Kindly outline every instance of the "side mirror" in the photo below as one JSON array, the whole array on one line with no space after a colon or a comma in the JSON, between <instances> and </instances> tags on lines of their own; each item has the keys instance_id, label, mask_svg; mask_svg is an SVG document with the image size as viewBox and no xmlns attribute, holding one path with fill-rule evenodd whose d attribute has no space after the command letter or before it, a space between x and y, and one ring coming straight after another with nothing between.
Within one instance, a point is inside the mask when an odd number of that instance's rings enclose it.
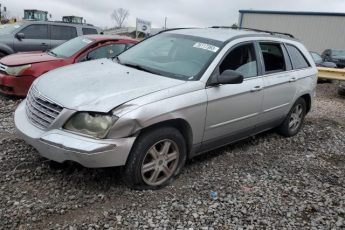
<instances>
[{"instance_id":1,"label":"side mirror","mask_svg":"<svg viewBox=\"0 0 345 230\"><path fill-rule=\"evenodd\" d=\"M20 40L21 40L25 38L25 34L23 33L17 33L16 36L17 39Z\"/></svg>"},{"instance_id":2,"label":"side mirror","mask_svg":"<svg viewBox=\"0 0 345 230\"><path fill-rule=\"evenodd\" d=\"M217 77L215 84L240 84L242 83L244 78L242 74L238 72L231 70L225 70L224 72Z\"/></svg>"}]
</instances>

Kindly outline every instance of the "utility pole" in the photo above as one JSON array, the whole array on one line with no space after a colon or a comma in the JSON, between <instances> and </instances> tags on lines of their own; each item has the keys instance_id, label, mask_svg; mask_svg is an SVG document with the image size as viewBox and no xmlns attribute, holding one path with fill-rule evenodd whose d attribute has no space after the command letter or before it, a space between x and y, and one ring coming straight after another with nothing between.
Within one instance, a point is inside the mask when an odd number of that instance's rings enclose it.
<instances>
[{"instance_id":1,"label":"utility pole","mask_svg":"<svg viewBox=\"0 0 345 230\"><path fill-rule=\"evenodd\" d=\"M167 29L167 19L169 18L165 17L165 24L164 29Z\"/></svg>"}]
</instances>

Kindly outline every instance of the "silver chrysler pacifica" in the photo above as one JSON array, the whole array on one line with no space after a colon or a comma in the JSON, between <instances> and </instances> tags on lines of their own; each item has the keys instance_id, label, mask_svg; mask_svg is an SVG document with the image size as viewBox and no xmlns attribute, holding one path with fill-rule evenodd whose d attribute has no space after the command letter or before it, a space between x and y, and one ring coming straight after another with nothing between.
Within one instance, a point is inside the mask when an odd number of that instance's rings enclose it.
<instances>
[{"instance_id":1,"label":"silver chrysler pacifica","mask_svg":"<svg viewBox=\"0 0 345 230\"><path fill-rule=\"evenodd\" d=\"M157 189L169 184L181 170L187 159L202 153L259 133L274 128L284 136L289 137L299 133L305 116L311 110L317 79L317 71L314 61L305 47L291 36L270 32L260 32L246 29L236 30L219 27L201 29L177 29L163 32L139 43L112 60L103 59L69 66L52 71L37 79L33 84L26 99L18 107L15 113L15 123L18 135L37 150L42 156L57 162L73 161L90 168L124 166L123 171L124 177L129 186L136 189Z\"/></svg>"}]
</instances>

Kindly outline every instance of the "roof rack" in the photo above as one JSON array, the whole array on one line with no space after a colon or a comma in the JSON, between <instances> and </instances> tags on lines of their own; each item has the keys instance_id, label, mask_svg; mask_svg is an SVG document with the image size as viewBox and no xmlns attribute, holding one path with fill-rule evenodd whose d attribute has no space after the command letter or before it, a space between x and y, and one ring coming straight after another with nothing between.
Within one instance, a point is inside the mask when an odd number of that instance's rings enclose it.
<instances>
[{"instance_id":1,"label":"roof rack","mask_svg":"<svg viewBox=\"0 0 345 230\"><path fill-rule=\"evenodd\" d=\"M71 24L78 25L91 26L95 26L93 24L85 23L81 23L67 22L55 20L56 21L45 21L47 22L58 23Z\"/></svg>"},{"instance_id":2,"label":"roof rack","mask_svg":"<svg viewBox=\"0 0 345 230\"><path fill-rule=\"evenodd\" d=\"M241 27L235 28L237 27L223 26L213 26L209 28L221 28L232 29L245 30L249 30L257 32L261 32L268 33L272 35L276 35L278 34L286 36L291 38L295 38L292 34L279 32L273 31L263 30L252 28Z\"/></svg>"},{"instance_id":3,"label":"roof rack","mask_svg":"<svg viewBox=\"0 0 345 230\"><path fill-rule=\"evenodd\" d=\"M180 28L175 28L165 29L157 33L158 34L166 32L178 30L187 29L197 29L194 27L189 27L191 28L186 27L182 27Z\"/></svg>"}]
</instances>

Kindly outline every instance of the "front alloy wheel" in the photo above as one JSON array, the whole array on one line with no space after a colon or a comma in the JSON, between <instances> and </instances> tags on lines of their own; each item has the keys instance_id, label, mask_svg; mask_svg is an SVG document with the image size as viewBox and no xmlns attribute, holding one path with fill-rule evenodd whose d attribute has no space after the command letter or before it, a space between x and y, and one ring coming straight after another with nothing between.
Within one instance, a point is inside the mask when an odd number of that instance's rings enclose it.
<instances>
[{"instance_id":1,"label":"front alloy wheel","mask_svg":"<svg viewBox=\"0 0 345 230\"><path fill-rule=\"evenodd\" d=\"M125 181L129 187L136 189L158 189L171 183L181 170L186 160L186 144L183 135L176 129L172 127L162 127L144 131L137 139L132 149L126 164L124 172Z\"/></svg>"},{"instance_id":2,"label":"front alloy wheel","mask_svg":"<svg viewBox=\"0 0 345 230\"><path fill-rule=\"evenodd\" d=\"M159 185L163 183L171 177L176 169L178 165L179 157L179 151L177 146L175 142L171 140L164 140L158 142L153 145L145 155L141 170L142 177L146 184L153 186Z\"/></svg>"}]
</instances>

